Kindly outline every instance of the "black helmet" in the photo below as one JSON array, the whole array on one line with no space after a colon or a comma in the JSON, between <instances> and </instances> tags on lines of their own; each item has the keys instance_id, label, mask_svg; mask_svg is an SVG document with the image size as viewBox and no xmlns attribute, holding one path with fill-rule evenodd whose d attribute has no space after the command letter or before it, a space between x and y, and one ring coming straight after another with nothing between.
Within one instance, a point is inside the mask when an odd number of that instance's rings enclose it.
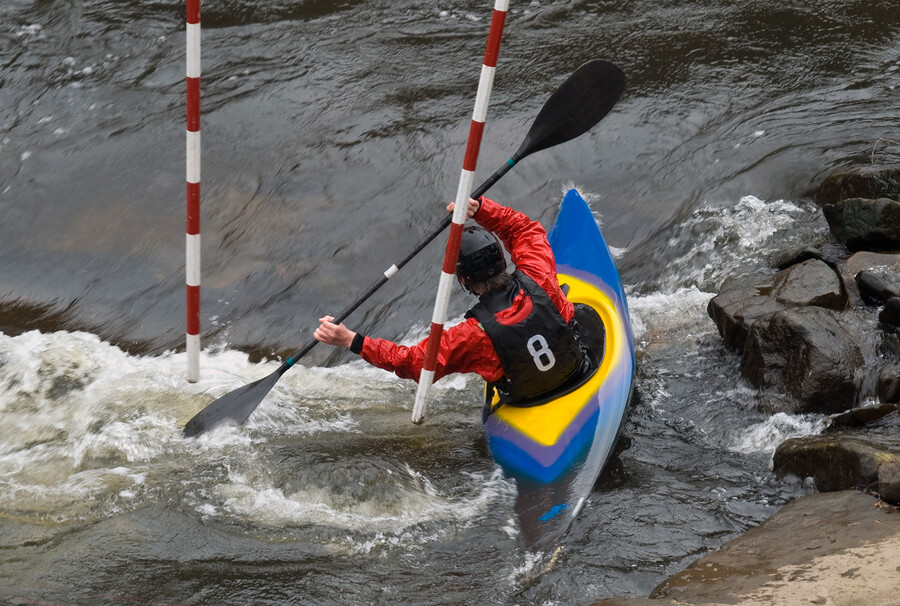
<instances>
[{"instance_id":1,"label":"black helmet","mask_svg":"<svg viewBox=\"0 0 900 606\"><path fill-rule=\"evenodd\" d=\"M456 268L456 273L460 279L469 284L484 281L503 272L506 268L506 261L501 243L495 235L477 226L470 226L465 228L461 241L460 250Z\"/></svg>"}]
</instances>

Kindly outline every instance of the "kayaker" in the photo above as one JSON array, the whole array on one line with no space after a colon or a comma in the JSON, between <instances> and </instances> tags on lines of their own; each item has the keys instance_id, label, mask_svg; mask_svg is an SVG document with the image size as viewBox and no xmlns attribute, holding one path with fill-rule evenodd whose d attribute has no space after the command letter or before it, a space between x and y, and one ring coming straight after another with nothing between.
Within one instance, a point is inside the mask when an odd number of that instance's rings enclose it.
<instances>
[{"instance_id":1,"label":"kayaker","mask_svg":"<svg viewBox=\"0 0 900 606\"><path fill-rule=\"evenodd\" d=\"M559 286L554 257L543 227L522 213L483 197L468 202L468 218L473 218L481 227L471 226L464 230L456 271L458 280L465 289L479 298L479 302L467 312L465 321L443 331L435 372L435 380L452 373L476 373L498 388L506 400L521 401L538 398L553 391L575 377L587 362L574 323L574 309ZM318 341L350 349L372 365L418 381L424 360L427 338L409 348L387 340L365 336L332 322L334 316L324 316L314 334ZM509 273L501 242L509 252L515 271ZM446 209L453 212L453 202Z\"/></svg>"}]
</instances>

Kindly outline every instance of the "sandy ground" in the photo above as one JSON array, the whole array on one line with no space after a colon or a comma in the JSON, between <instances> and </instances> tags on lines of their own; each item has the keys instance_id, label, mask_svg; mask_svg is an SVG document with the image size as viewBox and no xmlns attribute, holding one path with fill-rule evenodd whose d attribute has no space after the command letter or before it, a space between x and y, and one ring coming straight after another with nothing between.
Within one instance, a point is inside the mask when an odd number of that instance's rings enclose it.
<instances>
[{"instance_id":1,"label":"sandy ground","mask_svg":"<svg viewBox=\"0 0 900 606\"><path fill-rule=\"evenodd\" d=\"M748 606L900 606L900 509L888 505L869 495L855 490L811 495L789 503L767 521L696 562L658 587L652 594L653 598L616 598L599 602L594 606L656 606L734 604Z\"/></svg>"}]
</instances>

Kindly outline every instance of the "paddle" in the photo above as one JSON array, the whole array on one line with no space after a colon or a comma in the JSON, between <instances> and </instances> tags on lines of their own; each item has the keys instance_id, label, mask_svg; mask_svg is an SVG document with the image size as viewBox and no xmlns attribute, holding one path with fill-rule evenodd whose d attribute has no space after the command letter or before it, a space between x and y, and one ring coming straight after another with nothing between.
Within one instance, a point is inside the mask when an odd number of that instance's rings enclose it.
<instances>
[{"instance_id":1,"label":"paddle","mask_svg":"<svg viewBox=\"0 0 900 606\"><path fill-rule=\"evenodd\" d=\"M516 153L472 194L472 198L480 197L516 164L530 154L570 140L586 132L602 119L613 107L623 92L625 83L624 73L614 64L600 60L592 60L579 67L549 98L539 113ZM187 437L196 436L226 421L244 422L286 371L311 350L318 342L312 338L305 346L293 354L270 375L228 393L212 402L191 419L184 427L183 434ZM413 247L403 259L392 266L362 294L332 321L338 325L344 320L437 236L453 221L449 214L439 226Z\"/></svg>"}]
</instances>

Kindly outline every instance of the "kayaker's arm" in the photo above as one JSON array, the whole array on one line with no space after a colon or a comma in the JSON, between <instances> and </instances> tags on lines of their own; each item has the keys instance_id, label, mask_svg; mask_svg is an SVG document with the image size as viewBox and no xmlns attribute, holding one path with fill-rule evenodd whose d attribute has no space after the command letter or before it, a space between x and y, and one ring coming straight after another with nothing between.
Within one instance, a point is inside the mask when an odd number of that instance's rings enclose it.
<instances>
[{"instance_id":1,"label":"kayaker's arm","mask_svg":"<svg viewBox=\"0 0 900 606\"><path fill-rule=\"evenodd\" d=\"M427 338L412 346L403 346L388 340L368 337L350 330L343 325L333 325L331 315L320 319L321 324L314 334L316 340L336 346L347 348L359 355L367 362L379 368L395 373L398 377L418 380L424 361ZM477 373L489 381L498 381L504 373L489 339L474 319L469 319L444 331L439 351L435 375L436 379L452 373Z\"/></svg>"},{"instance_id":2,"label":"kayaker's arm","mask_svg":"<svg viewBox=\"0 0 900 606\"><path fill-rule=\"evenodd\" d=\"M483 196L480 208L475 219L481 226L497 235L510 253L511 259L516 268L528 274L551 298L565 320L570 321L574 314L574 308L559 288L555 258L547 238L547 232L539 222L532 220L525 214L500 204Z\"/></svg>"}]
</instances>

